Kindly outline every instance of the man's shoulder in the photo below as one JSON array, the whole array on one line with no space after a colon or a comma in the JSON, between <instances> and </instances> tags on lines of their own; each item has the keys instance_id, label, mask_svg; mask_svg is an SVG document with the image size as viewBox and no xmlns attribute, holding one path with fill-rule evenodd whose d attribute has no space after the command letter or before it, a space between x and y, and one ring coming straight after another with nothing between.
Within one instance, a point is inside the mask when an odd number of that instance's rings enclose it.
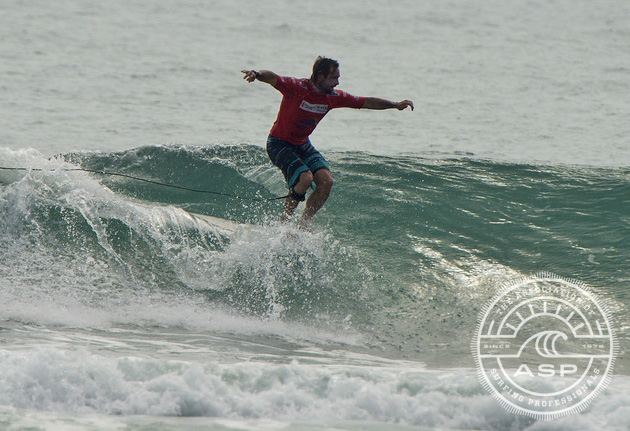
<instances>
[{"instance_id":1,"label":"man's shoulder","mask_svg":"<svg viewBox=\"0 0 630 431\"><path fill-rule=\"evenodd\" d=\"M332 103L333 107L343 107L360 108L364 105L365 101L365 97L361 97L353 95L343 90L336 89L329 95L329 101Z\"/></svg>"},{"instance_id":2,"label":"man's shoulder","mask_svg":"<svg viewBox=\"0 0 630 431\"><path fill-rule=\"evenodd\" d=\"M338 89L334 89L330 95L331 96L341 97L345 97L349 96L349 92L348 94L346 91Z\"/></svg>"},{"instance_id":3,"label":"man's shoulder","mask_svg":"<svg viewBox=\"0 0 630 431\"><path fill-rule=\"evenodd\" d=\"M350 99L357 100L360 98L357 96L355 96L343 90L339 89L335 89L329 95L329 96L343 99Z\"/></svg>"},{"instance_id":4,"label":"man's shoulder","mask_svg":"<svg viewBox=\"0 0 630 431\"><path fill-rule=\"evenodd\" d=\"M298 88L302 88L306 90L310 90L310 80L307 78L299 78L288 76L279 76L278 78L281 83L287 86Z\"/></svg>"}]
</instances>

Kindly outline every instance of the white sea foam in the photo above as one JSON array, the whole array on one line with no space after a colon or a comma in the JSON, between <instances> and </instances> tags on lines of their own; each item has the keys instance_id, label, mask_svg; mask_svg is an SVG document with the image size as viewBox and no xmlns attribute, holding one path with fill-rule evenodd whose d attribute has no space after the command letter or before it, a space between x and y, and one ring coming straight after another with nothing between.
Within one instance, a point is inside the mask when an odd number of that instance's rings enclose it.
<instances>
[{"instance_id":1,"label":"white sea foam","mask_svg":"<svg viewBox=\"0 0 630 431\"><path fill-rule=\"evenodd\" d=\"M76 414L95 414L170 416L205 416L238 419L271 419L308 421L326 419L370 421L452 429L506 429L510 428L536 430L584 429L622 429L630 420L630 412L627 408L630 379L618 376L607 390L597 397L588 411L547 423L537 423L533 420L513 415L503 410L492 396L479 387L476 373L466 370L430 371L404 363L376 366L351 366L303 364L296 360L282 364L249 361L232 363L194 362L149 359L136 357L108 357L92 354L84 349L63 350L55 348L39 348L26 351L0 351L0 404L18 408Z\"/></svg>"}]
</instances>

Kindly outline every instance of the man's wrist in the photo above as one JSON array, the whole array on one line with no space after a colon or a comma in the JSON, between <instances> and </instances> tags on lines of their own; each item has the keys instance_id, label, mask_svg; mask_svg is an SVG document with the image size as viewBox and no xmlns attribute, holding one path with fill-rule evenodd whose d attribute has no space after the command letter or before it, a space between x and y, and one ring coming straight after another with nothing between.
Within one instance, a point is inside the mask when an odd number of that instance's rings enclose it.
<instances>
[{"instance_id":1,"label":"man's wrist","mask_svg":"<svg viewBox=\"0 0 630 431\"><path fill-rule=\"evenodd\" d=\"M261 72L260 74L257 70L252 70L253 73L254 71L255 77L255 78L260 80L261 76Z\"/></svg>"}]
</instances>

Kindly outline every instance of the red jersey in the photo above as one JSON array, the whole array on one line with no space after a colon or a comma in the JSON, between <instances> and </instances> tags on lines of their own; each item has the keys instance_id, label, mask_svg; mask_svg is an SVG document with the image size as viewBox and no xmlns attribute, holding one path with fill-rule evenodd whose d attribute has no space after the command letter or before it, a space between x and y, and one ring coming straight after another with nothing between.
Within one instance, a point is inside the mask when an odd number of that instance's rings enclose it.
<instances>
[{"instance_id":1,"label":"red jersey","mask_svg":"<svg viewBox=\"0 0 630 431\"><path fill-rule=\"evenodd\" d=\"M270 132L272 136L295 145L300 145L306 142L318 123L331 109L343 107L360 108L365 104L365 97L359 97L353 96L341 90L335 90L330 94L321 93L314 86L309 79L305 78L282 77L278 76L275 88L283 94L277 118Z\"/></svg>"}]
</instances>

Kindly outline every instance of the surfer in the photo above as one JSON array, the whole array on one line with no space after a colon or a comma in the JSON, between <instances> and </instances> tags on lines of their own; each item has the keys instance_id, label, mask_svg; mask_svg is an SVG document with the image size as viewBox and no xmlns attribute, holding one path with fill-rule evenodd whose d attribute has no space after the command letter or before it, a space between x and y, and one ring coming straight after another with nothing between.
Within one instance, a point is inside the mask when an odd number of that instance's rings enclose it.
<instances>
[{"instance_id":1,"label":"surfer","mask_svg":"<svg viewBox=\"0 0 630 431\"><path fill-rule=\"evenodd\" d=\"M267 141L267 151L271 160L282 172L288 184L289 192L284 204L283 221L291 217L298 204L305 200L305 194L314 181L315 189L306 202L306 206L299 224L304 227L324 204L330 193L333 183L333 178L326 160L311 143L309 137L319 122L331 109L345 107L381 110L392 109L404 110L408 107L414 109L413 101L407 100L396 102L374 97L358 97L334 88L340 83L339 63L335 60L320 56L315 61L310 79L280 76L269 70L242 70L245 80L251 83L257 80L270 84L283 94L278 114Z\"/></svg>"}]
</instances>

